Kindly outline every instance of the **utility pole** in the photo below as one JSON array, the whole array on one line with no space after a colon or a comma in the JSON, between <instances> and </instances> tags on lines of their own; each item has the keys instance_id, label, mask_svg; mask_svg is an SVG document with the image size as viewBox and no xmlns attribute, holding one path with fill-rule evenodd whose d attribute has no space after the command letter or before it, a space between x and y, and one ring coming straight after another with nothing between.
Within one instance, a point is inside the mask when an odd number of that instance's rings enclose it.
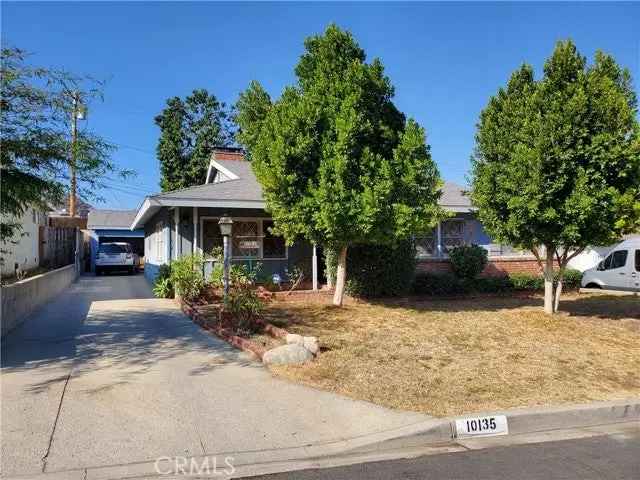
<instances>
[{"instance_id":1,"label":"utility pole","mask_svg":"<svg viewBox=\"0 0 640 480\"><path fill-rule=\"evenodd\" d=\"M76 167L77 134L77 122L79 111L79 95L77 91L72 92L73 109L72 110L71 133L71 145L70 170L70 185L69 208L69 214L72 218L76 216L76 198L77 190Z\"/></svg>"}]
</instances>

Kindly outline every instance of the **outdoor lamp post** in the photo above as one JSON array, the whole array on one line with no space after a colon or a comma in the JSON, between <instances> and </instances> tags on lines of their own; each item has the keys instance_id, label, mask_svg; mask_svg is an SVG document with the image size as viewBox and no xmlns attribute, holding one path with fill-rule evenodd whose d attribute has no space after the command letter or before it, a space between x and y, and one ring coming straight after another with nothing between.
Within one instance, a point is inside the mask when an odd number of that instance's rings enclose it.
<instances>
[{"instance_id":1,"label":"outdoor lamp post","mask_svg":"<svg viewBox=\"0 0 640 480\"><path fill-rule=\"evenodd\" d=\"M227 215L220 218L219 223L221 235L223 236L223 284L225 303L228 297L229 289L230 252L229 241L232 231L233 220Z\"/></svg>"}]
</instances>

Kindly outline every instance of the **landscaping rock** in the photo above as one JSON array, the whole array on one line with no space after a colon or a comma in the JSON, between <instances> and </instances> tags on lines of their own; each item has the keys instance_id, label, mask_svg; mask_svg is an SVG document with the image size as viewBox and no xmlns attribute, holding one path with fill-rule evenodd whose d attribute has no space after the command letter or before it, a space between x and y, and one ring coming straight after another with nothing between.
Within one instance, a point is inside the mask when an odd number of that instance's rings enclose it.
<instances>
[{"instance_id":1,"label":"landscaping rock","mask_svg":"<svg viewBox=\"0 0 640 480\"><path fill-rule=\"evenodd\" d=\"M317 338L312 336L310 337L303 337L303 346L308 350L314 355L316 355L319 351L319 343Z\"/></svg>"},{"instance_id":2,"label":"landscaping rock","mask_svg":"<svg viewBox=\"0 0 640 480\"><path fill-rule=\"evenodd\" d=\"M264 364L301 364L313 359L312 353L302 345L294 343L280 346L268 351L264 354L262 359Z\"/></svg>"},{"instance_id":3,"label":"landscaping rock","mask_svg":"<svg viewBox=\"0 0 640 480\"><path fill-rule=\"evenodd\" d=\"M300 335L296 334L287 334L286 337L286 343L289 344L293 344L304 345L304 337Z\"/></svg>"}]
</instances>

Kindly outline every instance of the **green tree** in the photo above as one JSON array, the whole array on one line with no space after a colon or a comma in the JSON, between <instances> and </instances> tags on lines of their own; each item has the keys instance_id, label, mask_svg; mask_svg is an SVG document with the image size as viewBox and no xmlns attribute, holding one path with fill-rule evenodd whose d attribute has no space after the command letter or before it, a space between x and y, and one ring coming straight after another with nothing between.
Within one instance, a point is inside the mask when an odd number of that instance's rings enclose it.
<instances>
[{"instance_id":1,"label":"green tree","mask_svg":"<svg viewBox=\"0 0 640 480\"><path fill-rule=\"evenodd\" d=\"M157 155L160 162L161 179L160 184L162 191L168 191L203 184L214 147L232 145L233 133L229 118L229 112L223 102L219 102L215 96L204 89L197 89L184 99L174 97L167 100L166 106L160 114L155 117L155 123L160 129L160 136L157 148Z\"/></svg>"},{"instance_id":2,"label":"green tree","mask_svg":"<svg viewBox=\"0 0 640 480\"><path fill-rule=\"evenodd\" d=\"M66 71L32 66L27 63L28 55L22 50L15 48L3 48L1 52L0 101L0 172L1 186L0 191L1 237L6 242L15 241L22 229L19 219L29 207L45 210L52 204L59 204L68 188L71 148L70 127L74 95L85 107L92 100L102 98L102 83L90 77L75 75ZM75 165L80 195L86 198L98 198L94 192L104 186L102 182L107 173L116 173L125 176L132 172L118 168L109 160L114 146L92 131L85 128L78 130L75 152Z\"/></svg>"},{"instance_id":3,"label":"green tree","mask_svg":"<svg viewBox=\"0 0 640 480\"><path fill-rule=\"evenodd\" d=\"M280 99L272 104L257 83L252 84L237 106L241 141L251 155L253 169L262 186L268 209L274 218L276 232L283 235L289 244L299 237L334 248L338 255L334 304L341 305L345 286L348 247L357 243L389 244L432 227L442 213L437 204L440 182L438 172L425 141L425 131L413 120L407 120L392 102L394 90L378 58L367 64L364 52L349 33L331 24L323 35L310 37L305 42L305 50L295 70L298 84L285 88Z\"/></svg>"},{"instance_id":4,"label":"green tree","mask_svg":"<svg viewBox=\"0 0 640 480\"><path fill-rule=\"evenodd\" d=\"M590 67L571 41L558 42L553 55L545 62L543 78L535 80L532 66L524 65L513 73L506 87L500 89L481 113L476 134L476 146L472 168L472 200L479 209L479 216L489 234L500 241L531 250L545 273L545 312L557 312L564 274L568 261L590 245L604 245L612 243L636 224L640 213L640 140L636 99L628 70L620 68L611 56L598 51ZM557 285L554 292L553 277L554 259L559 268Z\"/></svg>"}]
</instances>

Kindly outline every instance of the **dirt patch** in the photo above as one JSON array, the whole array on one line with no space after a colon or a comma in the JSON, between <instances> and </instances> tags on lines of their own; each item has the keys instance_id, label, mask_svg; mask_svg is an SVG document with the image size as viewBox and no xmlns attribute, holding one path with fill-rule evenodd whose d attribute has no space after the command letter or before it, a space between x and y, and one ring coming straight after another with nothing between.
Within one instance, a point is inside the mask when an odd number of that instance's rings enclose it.
<instances>
[{"instance_id":1,"label":"dirt patch","mask_svg":"<svg viewBox=\"0 0 640 480\"><path fill-rule=\"evenodd\" d=\"M569 295L561 303L562 315L549 316L542 313L542 298L500 298L415 301L359 302L339 308L315 302L272 302L267 309L268 320L293 332L320 338L322 353L315 362L302 366L272 367L273 373L287 379L389 407L423 412L440 416L492 409L622 398L640 395L640 353L640 332L633 326L640 317L640 297Z\"/></svg>"}]
</instances>

